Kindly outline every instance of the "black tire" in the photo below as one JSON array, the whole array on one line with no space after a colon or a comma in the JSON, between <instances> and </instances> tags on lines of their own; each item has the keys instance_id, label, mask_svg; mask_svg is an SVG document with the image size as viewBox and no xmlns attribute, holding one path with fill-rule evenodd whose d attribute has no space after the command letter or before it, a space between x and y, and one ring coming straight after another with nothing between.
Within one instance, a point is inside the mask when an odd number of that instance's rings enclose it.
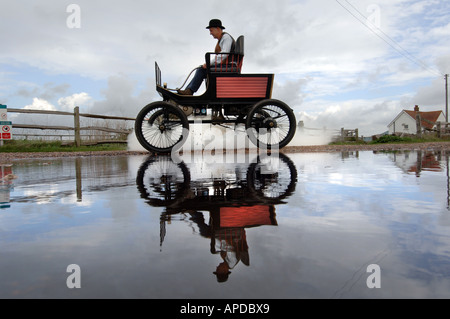
<instances>
[{"instance_id":1,"label":"black tire","mask_svg":"<svg viewBox=\"0 0 450 319\"><path fill-rule=\"evenodd\" d=\"M170 156L152 156L142 164L137 172L136 183L142 198L146 199L146 202L152 206L157 207L163 207L171 205L179 201L183 201L187 192L189 191L190 181L191 180L190 173L184 162L177 163L173 162Z\"/></svg>"},{"instance_id":2,"label":"black tire","mask_svg":"<svg viewBox=\"0 0 450 319\"><path fill-rule=\"evenodd\" d=\"M278 203L290 196L294 193L297 181L297 171L295 165L288 156L282 153L278 153L278 158L273 158L270 156L264 158L258 157L257 162L250 165L247 171L247 184L250 190L249 194L259 199L274 201L274 203ZM271 161L278 161L278 169L274 172L264 171L264 165Z\"/></svg>"},{"instance_id":3,"label":"black tire","mask_svg":"<svg viewBox=\"0 0 450 319\"><path fill-rule=\"evenodd\" d=\"M148 104L140 111L136 118L135 125L135 134L140 144L149 151L160 153L167 153L171 152L174 146L180 147L186 139L189 132L189 124L186 116L181 109L167 102L160 101Z\"/></svg>"},{"instance_id":4,"label":"black tire","mask_svg":"<svg viewBox=\"0 0 450 319\"><path fill-rule=\"evenodd\" d=\"M259 102L252 107L249 112L246 119L246 131L250 141L258 147L263 148L272 149L276 148L280 149L287 145L293 138L296 130L296 121L295 116L292 110L288 105L281 101L273 99L267 99Z\"/></svg>"}]
</instances>

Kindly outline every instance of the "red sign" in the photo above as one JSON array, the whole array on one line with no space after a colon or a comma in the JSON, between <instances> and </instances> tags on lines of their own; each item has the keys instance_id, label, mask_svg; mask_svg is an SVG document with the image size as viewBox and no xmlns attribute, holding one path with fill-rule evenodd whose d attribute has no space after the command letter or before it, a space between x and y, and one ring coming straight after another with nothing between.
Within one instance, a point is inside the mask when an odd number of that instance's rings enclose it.
<instances>
[{"instance_id":1,"label":"red sign","mask_svg":"<svg viewBox=\"0 0 450 319\"><path fill-rule=\"evenodd\" d=\"M10 174L12 174L12 166L3 165L1 166L0 167L0 178L2 178Z\"/></svg>"},{"instance_id":2,"label":"red sign","mask_svg":"<svg viewBox=\"0 0 450 319\"><path fill-rule=\"evenodd\" d=\"M2 139L11 139L11 133L2 133L1 135Z\"/></svg>"}]
</instances>

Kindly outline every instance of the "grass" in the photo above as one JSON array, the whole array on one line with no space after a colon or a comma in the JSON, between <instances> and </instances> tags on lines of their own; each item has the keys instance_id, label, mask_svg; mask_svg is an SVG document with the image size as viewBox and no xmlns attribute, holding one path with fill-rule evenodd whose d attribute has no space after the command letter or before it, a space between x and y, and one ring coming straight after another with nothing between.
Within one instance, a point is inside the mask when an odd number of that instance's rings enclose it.
<instances>
[{"instance_id":1,"label":"grass","mask_svg":"<svg viewBox=\"0 0 450 319\"><path fill-rule=\"evenodd\" d=\"M329 143L332 145L349 145L349 144L353 145L358 144L362 145L366 144L370 145L371 144L396 144L403 143L401 144L415 143L438 142L449 142L449 139L438 138L433 136L426 136L422 138L412 137L403 137L391 135L385 135L373 141L366 142L359 140L360 141L335 142Z\"/></svg>"},{"instance_id":2,"label":"grass","mask_svg":"<svg viewBox=\"0 0 450 319\"><path fill-rule=\"evenodd\" d=\"M51 141L29 140L9 140L3 142L3 146L0 146L0 153L11 152L65 152L100 151L116 151L127 150L127 145L120 143L103 144L77 147L73 146L62 145L61 141Z\"/></svg>"}]
</instances>

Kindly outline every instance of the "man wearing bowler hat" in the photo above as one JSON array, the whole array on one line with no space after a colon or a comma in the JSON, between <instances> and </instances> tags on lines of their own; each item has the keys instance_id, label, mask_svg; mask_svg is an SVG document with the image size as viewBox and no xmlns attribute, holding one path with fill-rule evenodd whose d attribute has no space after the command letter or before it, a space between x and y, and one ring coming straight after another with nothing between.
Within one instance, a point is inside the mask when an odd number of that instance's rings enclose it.
<instances>
[{"instance_id":1,"label":"man wearing bowler hat","mask_svg":"<svg viewBox=\"0 0 450 319\"><path fill-rule=\"evenodd\" d=\"M222 30L226 29L222 25L221 20L217 19L211 19L209 25L205 28L210 30L210 34L216 39L218 40L214 51L217 55L211 58L210 65L219 64L226 60L228 56L227 54L218 54L221 53L229 53L233 51L235 45L235 41L232 36ZM197 69L193 79L188 85L185 90L177 90L178 94L185 95L193 95L200 87L203 81L207 75L207 67L206 63Z\"/></svg>"}]
</instances>

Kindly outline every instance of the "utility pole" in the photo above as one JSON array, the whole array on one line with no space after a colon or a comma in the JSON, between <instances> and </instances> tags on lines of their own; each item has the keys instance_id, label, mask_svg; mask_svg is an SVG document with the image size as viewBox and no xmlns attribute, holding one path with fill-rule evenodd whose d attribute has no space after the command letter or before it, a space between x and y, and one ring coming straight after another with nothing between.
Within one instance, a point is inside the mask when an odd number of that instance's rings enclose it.
<instances>
[{"instance_id":1,"label":"utility pole","mask_svg":"<svg viewBox=\"0 0 450 319\"><path fill-rule=\"evenodd\" d=\"M448 76L450 75L446 74L445 75L445 84L446 100L446 121L448 124Z\"/></svg>"}]
</instances>

